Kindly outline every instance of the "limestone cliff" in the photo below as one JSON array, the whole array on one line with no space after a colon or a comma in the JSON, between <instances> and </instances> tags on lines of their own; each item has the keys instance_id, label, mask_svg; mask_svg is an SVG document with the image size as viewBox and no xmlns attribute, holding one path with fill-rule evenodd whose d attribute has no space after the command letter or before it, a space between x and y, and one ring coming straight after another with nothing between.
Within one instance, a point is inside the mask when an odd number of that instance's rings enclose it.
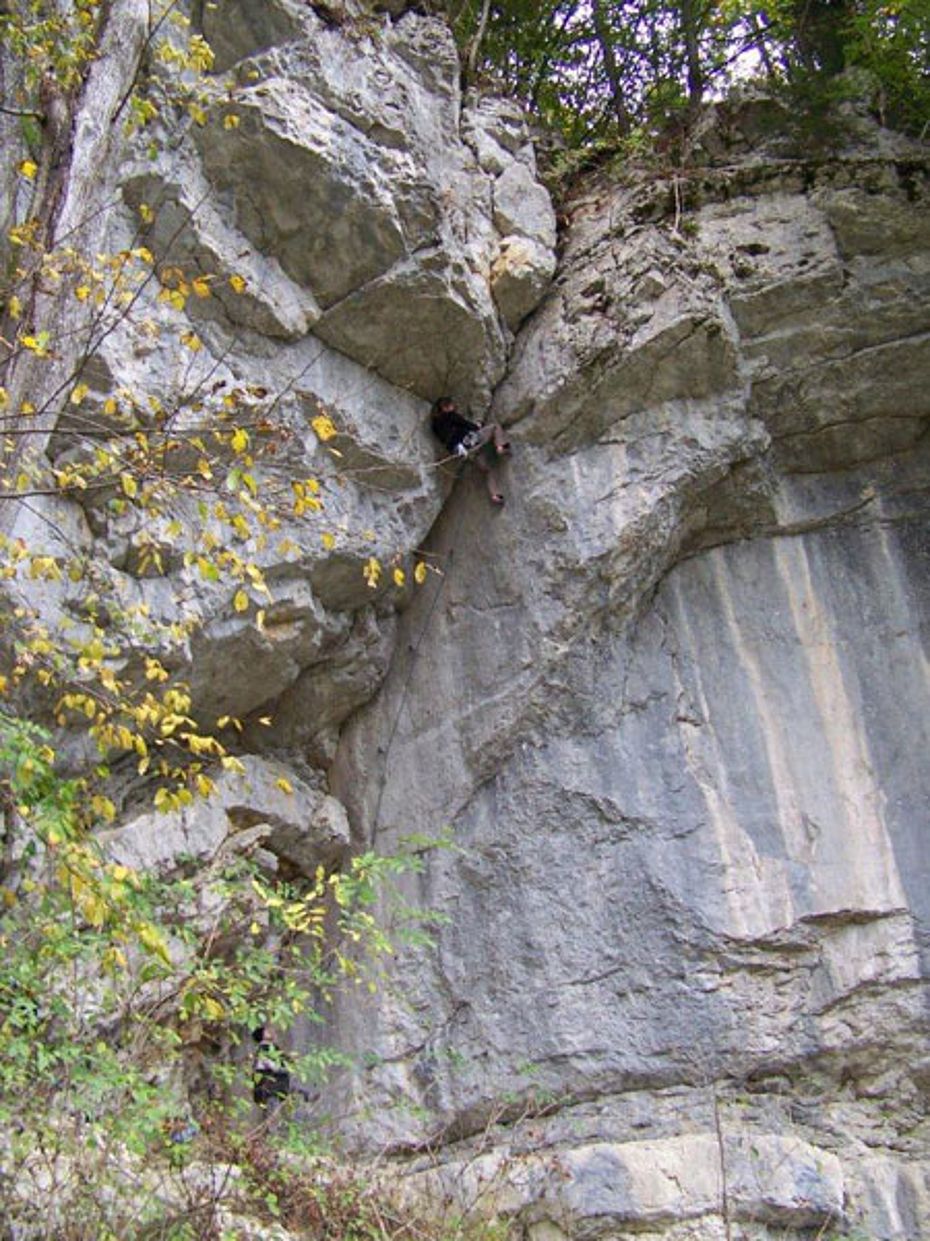
<instances>
[{"instance_id":1,"label":"limestone cliff","mask_svg":"<svg viewBox=\"0 0 930 1241\"><path fill-rule=\"evenodd\" d=\"M928 241L925 162L879 135L836 158L740 151L739 133L705 165L668 177L599 184L573 202L556 284L522 333L494 404L517 444L506 514L490 516L475 493L453 495L430 537L447 577L401 621L399 650L380 696L344 729L332 783L364 837L385 846L412 827L450 825L458 849L432 862L418 896L449 916L436 952L402 964L397 998L362 1020L377 1020L385 1059L359 1086L376 1104L363 1123L397 1142L460 1138L440 1181L453 1186L498 1127L482 1173L534 1236L726 1236L722 1213L753 1237L856 1223L870 1237L919 1237L926 1229L927 986L926 731Z\"/></svg>"},{"instance_id":2,"label":"limestone cliff","mask_svg":"<svg viewBox=\"0 0 930 1241\"><path fill-rule=\"evenodd\" d=\"M328 1032L360 1065L305 1111L312 1126L337 1105L344 1142L401 1156L411 1191L486 1200L533 1240L649 1235L668 1239L845 1235L916 1240L930 1228L928 992L930 949L928 569L930 224L926 152L853 116L830 152L790 138L790 119L758 102L715 110L686 169L595 177L568 203L557 270L555 219L523 120L503 101L461 98L455 48L443 23L397 4L367 25L334 26L298 0L238 1L202 15L223 67L237 77L237 125L191 126L155 158L129 141L96 182L75 172L64 191L114 250L137 242L140 204L152 210L142 238L158 259L244 277L248 292L187 305L204 349L178 360L175 311L149 293L103 342L94 361L96 399L123 385L163 401L208 384L250 394L281 437L280 474L320 474L333 545L254 547L273 593L261 626L183 559L197 506L178 512L185 534L136 527L101 498L37 502L17 515L15 532L30 540L49 527L94 555L128 598L198 625L175 669L190 680L197 714L242 716L245 771L206 806L159 825L134 813L131 787L111 846L119 856L156 867L213 850L231 826L265 821L272 854L304 869L358 846L392 850L404 836L450 834L453 847L430 852L408 896L443 916L435 947L403 953L377 996L338 1003ZM507 425L514 449L503 511L492 510L476 477L438 470L424 415L443 392ZM422 552L437 570L419 591L370 590L360 566L372 551L386 561ZM109 82L75 130L77 171L101 155L90 120L118 110L124 84ZM39 588L49 617L79 610L76 585ZM322 409L338 428L336 460L310 427ZM140 547L156 540L162 571L141 568ZM114 0L114 19L141 21L137 4ZM66 459L68 438L50 435L51 459ZM286 771L297 798L274 791Z\"/></svg>"}]
</instances>

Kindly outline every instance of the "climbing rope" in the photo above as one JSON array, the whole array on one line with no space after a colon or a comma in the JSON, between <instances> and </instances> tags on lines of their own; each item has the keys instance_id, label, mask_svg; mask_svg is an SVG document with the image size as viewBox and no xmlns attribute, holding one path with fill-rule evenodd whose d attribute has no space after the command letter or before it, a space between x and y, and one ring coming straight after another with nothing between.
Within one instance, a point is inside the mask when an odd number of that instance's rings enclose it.
<instances>
[{"instance_id":1,"label":"climbing rope","mask_svg":"<svg viewBox=\"0 0 930 1241\"><path fill-rule=\"evenodd\" d=\"M383 760L379 791L372 822L372 837L378 831L381 809L386 786L389 756L398 730L402 713L405 707L421 646L429 628L445 588L449 572L441 573L439 585L434 594L421 629L411 648L412 656L401 690L400 701L385 745L378 750ZM449 549L446 555L447 563L452 561L465 510L464 505L460 505L451 533ZM450 495L455 493L458 482L462 477L468 458L462 458L459 463Z\"/></svg>"}]
</instances>

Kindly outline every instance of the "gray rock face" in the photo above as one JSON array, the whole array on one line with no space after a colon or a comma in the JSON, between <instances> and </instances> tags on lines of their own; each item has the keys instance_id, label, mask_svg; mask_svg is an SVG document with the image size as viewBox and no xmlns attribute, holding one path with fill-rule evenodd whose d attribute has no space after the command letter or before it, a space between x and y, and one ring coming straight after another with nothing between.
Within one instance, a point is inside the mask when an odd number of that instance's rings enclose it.
<instances>
[{"instance_id":1,"label":"gray rock face","mask_svg":"<svg viewBox=\"0 0 930 1241\"><path fill-rule=\"evenodd\" d=\"M331 866L342 860L349 847L349 833L344 809L338 801L298 781L284 764L247 755L239 773L221 772L215 792L204 801L178 812L144 814L100 836L109 857L142 872L168 874L183 858L187 865L203 866L211 862L224 850L235 852L240 846L251 849L260 843L273 868L281 861L293 871L311 878L319 865Z\"/></svg>"},{"instance_id":2,"label":"gray rock face","mask_svg":"<svg viewBox=\"0 0 930 1241\"><path fill-rule=\"evenodd\" d=\"M284 496L281 523L273 540L256 527L236 537L236 554L260 567L272 593L243 612L232 607L236 584L212 582L190 561L206 528L222 541L229 536L214 511L180 495L157 524L114 509L112 491L91 490L79 505L44 499L1 515L30 546L55 542L54 555L68 542L101 562L121 607L145 607L156 622L191 626L187 648L172 655L171 671L189 680L197 719L258 714L275 704L278 723L273 739L258 727L247 744L288 750L305 772L331 759L340 723L373 693L388 663L399 592L367 585L361 571L368 557L407 567L441 507L443 487L425 420L429 402L445 392L480 414L504 368L511 328L539 302L554 271L554 211L538 180L525 121L509 106L474 103L464 122L456 50L446 25L394 6L377 21L352 5L343 24L327 20L298 0L198 6L226 78L208 123L177 128L153 157L149 135L111 151L122 129L106 120L128 92L127 67L100 61L79 114L64 225L73 229L76 212L93 222L90 252L147 249L157 275L139 287L130 312L106 326L87 375L92 390L85 408L106 436L105 399L111 392L132 393L137 406L173 411L180 431L198 422L196 395L221 394L277 441L254 469L264 496ZM81 586L24 586L24 594L53 619L74 620ZM105 39L137 46L145 35L144 4L119 0ZM512 203L504 237L495 221L494 187L514 167L527 191L526 210ZM323 508L317 520L296 521L287 504L293 478L316 478ZM210 297L192 295L182 311L159 296L179 275L206 279ZM491 268L506 247L523 243L527 254L507 270L506 293ZM83 342L80 306L69 293L61 340ZM74 440L60 434L48 448L54 465L67 461ZM500 160L488 171L476 160L476 144L500 148ZM337 433L325 444L311 427L323 413ZM195 352L178 345L195 332ZM107 172L93 182L95 159Z\"/></svg>"},{"instance_id":3,"label":"gray rock face","mask_svg":"<svg viewBox=\"0 0 930 1241\"><path fill-rule=\"evenodd\" d=\"M441 505L442 481L433 470L434 446L425 426L426 402L446 392L480 412L502 374L510 329L539 303L554 271L554 212L538 181L525 123L511 108L474 105L463 122L455 48L444 24L411 13L373 33L364 23L331 24L292 0L259 6L244 2L223 7L223 32L205 9L206 31L238 85L206 125L170 143L155 161L147 148L122 166L124 211L109 215L112 248L139 244L138 213L145 207L144 239L159 269L207 273L213 295L191 300L182 316L143 288L134 315L114 327L96 362L108 384L154 397L167 409L195 387L231 393L261 416L268 406L285 451L263 461L258 478L264 490L289 489L291 477L319 478L324 511L314 524L285 519L273 543L255 536L237 550L260 565L272 592L263 625L232 608L230 590L206 583L185 558L204 522L196 506L179 499L163 526L184 529L180 539L115 518L100 495L88 504L88 523L126 596L164 622L181 616L196 632L175 668L190 680L198 717L245 716L275 704L279 725L272 741L260 728L249 744L285 746L310 766L331 759L339 726L376 688L388 662L396 596L367 586L360 570L369 556L407 565ZM510 203L504 237L495 218L495 188L515 168L527 201ZM139 574L140 547L155 538L165 571ZM500 147L500 162L488 172L475 161L476 143ZM338 434L323 445L309 425L320 412L331 418ZM202 346L194 359L176 346L185 329L194 327ZM526 252L501 275L494 262L520 244ZM231 292L229 277L245 282L242 293Z\"/></svg>"},{"instance_id":4,"label":"gray rock face","mask_svg":"<svg viewBox=\"0 0 930 1241\"><path fill-rule=\"evenodd\" d=\"M156 160L132 148L93 182L120 128L109 121L127 84L100 62L98 95L84 99L69 211L94 220L93 245L115 249L145 241L157 262L208 274L214 294L177 311L147 286L95 355L87 401L103 422L105 393L122 387L176 410L192 390L226 393L255 419L272 418L277 450L255 465L265 492L316 477L324 512L310 524L286 513L273 539L242 533L236 551L263 571L270 597L239 611L229 585L203 577L191 555L217 515L183 496L150 527L96 495L41 499L2 518L16 537L84 550L113 581L121 603L191 628L170 669L189 683L196 717L239 716L246 774L223 780L216 798L174 817L135 815L107 835L112 856L160 871L234 847L265 849L268 863L307 873L355 848L396 849L404 836L452 834L403 894L442 915L434 947L403 951L379 994L340 1003L327 1033L360 1064L332 1088L346 1144L394 1151L409 1193L507 1214L529 1239L659 1237L665 1241L853 1235L913 1241L930 1231L928 751L930 252L926 154L862 124L843 158L817 160L752 139L772 121L763 103L707 125L699 148L709 163L675 177L592 183L571 203L557 271L554 220L523 120L502 100L460 98L457 59L446 27L393 0L363 22L330 23L299 0L232 0L202 18L234 85L227 110L176 138ZM441 393L505 423L516 452L501 472L508 505L491 510L477 477L440 472L424 416ZM415 555L437 569L422 588L370 588L360 572L369 555L409 571ZM23 586L50 622L81 614L78 587L66 579ZM143 40L145 15L139 0L117 0L110 39ZM19 197L0 186L4 218L23 214ZM62 434L48 444L53 462L72 451ZM196 329L200 349L178 349L179 334ZM336 427L325 441L312 428L321 413Z\"/></svg>"},{"instance_id":5,"label":"gray rock face","mask_svg":"<svg viewBox=\"0 0 930 1241\"><path fill-rule=\"evenodd\" d=\"M258 270L259 297L274 306L281 333L298 334L311 326L319 339L406 390L431 400L446 392L484 408L504 369L509 329L538 303L554 270L555 218L548 195L537 180L525 125L510 109L475 106L474 115L463 120L457 53L444 24L412 13L396 24L386 18L376 35L359 23L332 24L305 5L279 0L265 11L246 3L234 5L235 19L217 32L223 57L240 83L228 105L196 134L199 154L184 148L183 192L174 166L139 169L155 202L180 202L191 218L182 244L216 256L219 238L228 238L224 257L242 253ZM523 262L508 275L515 288L498 314L488 273L505 239L528 242ZM164 214L160 231L177 245L175 222ZM482 165L480 151L494 147L500 158ZM208 192L194 187L201 162Z\"/></svg>"},{"instance_id":6,"label":"gray rock face","mask_svg":"<svg viewBox=\"0 0 930 1241\"><path fill-rule=\"evenodd\" d=\"M930 1223L926 1154L928 993L927 736L927 483L930 255L926 230L926 165L859 157L798 170L791 162L695 174L696 184L597 187L575 205L557 283L518 339L514 361L493 405L516 445L504 514L489 513L470 484L454 493L430 539L445 576L400 622L399 655L377 699L344 730L331 782L365 837L385 849L409 830L452 828L458 850L436 854L415 895L448 918L434 950L400 963L397 988L366 1011L341 1014L342 1037L377 1027L383 1062L350 1083L361 1108L356 1140L377 1144L447 1143L445 1159L410 1173L418 1192L465 1195L520 1217L530 1237L762 1237L857 1226L871 1237L919 1238Z\"/></svg>"}]
</instances>

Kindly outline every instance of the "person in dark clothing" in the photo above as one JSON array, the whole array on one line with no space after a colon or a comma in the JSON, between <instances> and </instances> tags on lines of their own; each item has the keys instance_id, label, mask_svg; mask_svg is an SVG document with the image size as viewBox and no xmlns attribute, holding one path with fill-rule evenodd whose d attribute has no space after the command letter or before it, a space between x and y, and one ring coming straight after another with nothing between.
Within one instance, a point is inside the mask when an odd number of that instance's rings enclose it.
<instances>
[{"instance_id":1,"label":"person in dark clothing","mask_svg":"<svg viewBox=\"0 0 930 1241\"><path fill-rule=\"evenodd\" d=\"M253 1100L260 1108L273 1110L278 1107L291 1092L291 1080L284 1056L264 1026L259 1026L252 1032L252 1036L257 1045L253 1061Z\"/></svg>"},{"instance_id":2,"label":"person in dark clothing","mask_svg":"<svg viewBox=\"0 0 930 1241\"><path fill-rule=\"evenodd\" d=\"M471 457L485 475L491 502L497 505L504 505L504 497L497 489L492 466L486 457L490 453L494 461L510 453L510 445L500 425L494 422L481 425L460 414L451 398L442 397L433 404L430 415L431 429L450 454L465 459Z\"/></svg>"}]
</instances>

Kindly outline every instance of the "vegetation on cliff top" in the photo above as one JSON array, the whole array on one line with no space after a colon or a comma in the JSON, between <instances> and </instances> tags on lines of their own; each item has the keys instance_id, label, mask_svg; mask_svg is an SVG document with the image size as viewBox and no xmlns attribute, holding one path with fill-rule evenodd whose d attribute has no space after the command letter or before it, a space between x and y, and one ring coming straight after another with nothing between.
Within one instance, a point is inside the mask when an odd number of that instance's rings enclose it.
<instances>
[{"instance_id":1,"label":"vegetation on cliff top","mask_svg":"<svg viewBox=\"0 0 930 1241\"><path fill-rule=\"evenodd\" d=\"M564 136L570 147L640 137L687 122L707 99L722 97L736 82L760 78L767 86L799 93L807 107L843 98L846 70L866 70L875 114L885 123L920 134L930 120L930 0L773 0L761 4L746 0L687 0L679 5L652 0L641 3L613 3L603 0L448 0L447 4L471 79L486 79L505 90Z\"/></svg>"}]
</instances>

